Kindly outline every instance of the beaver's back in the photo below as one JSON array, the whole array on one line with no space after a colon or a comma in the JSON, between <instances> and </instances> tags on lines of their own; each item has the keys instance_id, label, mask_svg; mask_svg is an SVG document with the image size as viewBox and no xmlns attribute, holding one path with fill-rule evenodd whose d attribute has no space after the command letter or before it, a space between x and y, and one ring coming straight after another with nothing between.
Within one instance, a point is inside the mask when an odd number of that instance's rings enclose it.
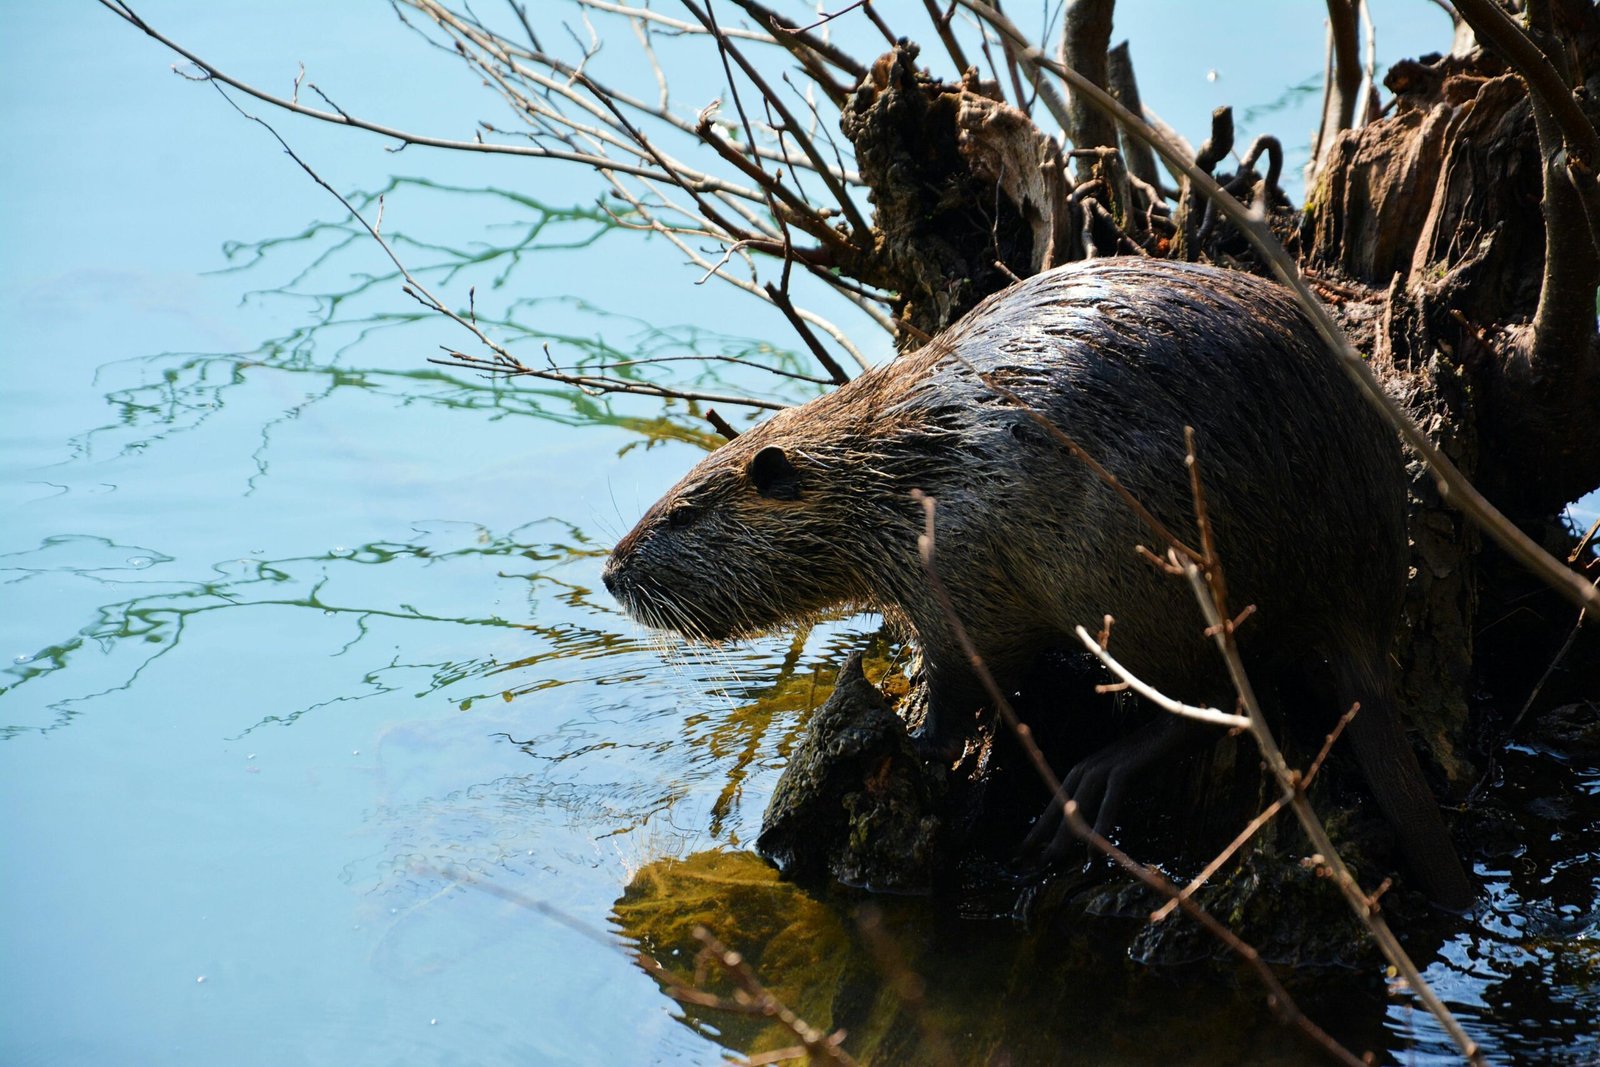
<instances>
[{"instance_id":1,"label":"beaver's back","mask_svg":"<svg viewBox=\"0 0 1600 1067\"><path fill-rule=\"evenodd\" d=\"M1180 685L1217 676L1213 653L1196 636L1188 590L1136 556L1135 544L1159 545L1112 491L1027 416L976 378L972 368L991 375L1080 443L1160 519L1192 544L1197 542L1185 455L1184 426L1194 426L1210 516L1238 608L1255 603L1261 614L1249 642L1256 657L1279 661L1309 652L1328 656L1347 650L1354 634L1387 647L1404 581L1404 475L1396 439L1337 366L1287 293L1277 285L1239 273L1160 261L1121 259L1078 263L1033 278L993 297L912 361L924 366L904 379L895 423L914 411L952 450L922 488L943 500L942 536L972 554L989 544L997 562L968 602L994 598L1008 585L1019 601L993 607L1035 618L1042 635L1117 615L1116 647L1154 678Z\"/></svg>"}]
</instances>

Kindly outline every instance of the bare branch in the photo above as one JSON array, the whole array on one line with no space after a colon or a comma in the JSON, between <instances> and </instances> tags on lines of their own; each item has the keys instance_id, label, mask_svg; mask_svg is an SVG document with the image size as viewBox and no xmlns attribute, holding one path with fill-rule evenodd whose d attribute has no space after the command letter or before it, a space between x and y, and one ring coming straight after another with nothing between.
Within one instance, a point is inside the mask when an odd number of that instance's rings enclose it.
<instances>
[{"instance_id":1,"label":"bare branch","mask_svg":"<svg viewBox=\"0 0 1600 1067\"><path fill-rule=\"evenodd\" d=\"M826 350L793 305L787 293L778 287L768 284L764 288L770 300L786 317L817 360L829 374L833 384L843 384L851 379Z\"/></svg>"},{"instance_id":2,"label":"bare branch","mask_svg":"<svg viewBox=\"0 0 1600 1067\"><path fill-rule=\"evenodd\" d=\"M1431 1014L1442 1024L1469 1063L1483 1064L1482 1052L1430 987L1387 926L1376 904L1376 899L1364 893L1338 853L1304 791L1301 778L1288 766L1256 697L1242 661L1228 613L1222 564L1209 545L1209 536L1203 535L1208 546L1204 569L1191 562L1181 566L1191 586L1243 707L1251 722L1250 731L1267 766L1280 785L1314 850L1322 856L1333 878L1357 916L1365 922L1379 948ZM1190 468L1197 516L1204 516L1204 493L1191 432L1186 460Z\"/></svg>"},{"instance_id":3,"label":"bare branch","mask_svg":"<svg viewBox=\"0 0 1600 1067\"><path fill-rule=\"evenodd\" d=\"M435 0L398 0L420 11L467 49L455 50L494 81L511 107L529 118L558 124L574 131L605 138L606 142L645 159L650 157L637 146L589 127L581 127L561 112L507 83L506 73L521 79L543 92L563 100L610 124L609 110L571 90L582 74L593 92L630 111L652 118L686 133L695 133L695 124L674 114L664 102L653 105L589 77L583 63L572 64L545 52L520 48L476 23L462 17ZM764 146L752 137L740 150L754 157L784 162L792 167L812 169L811 159L792 160L784 153ZM702 183L709 178L673 159L674 171ZM836 168L833 175L846 185L860 185L860 175ZM747 199L761 201L761 192L734 189ZM522 60L559 76L553 79L542 70L528 67ZM490 56L504 71L484 61L484 55ZM635 17L636 30L650 23ZM623 10L619 4L604 9ZM755 40L773 43L756 35Z\"/></svg>"},{"instance_id":4,"label":"bare branch","mask_svg":"<svg viewBox=\"0 0 1600 1067\"><path fill-rule=\"evenodd\" d=\"M707 410L704 416L718 434L728 440L733 440L740 436L739 432L728 423L713 407Z\"/></svg>"},{"instance_id":5,"label":"bare branch","mask_svg":"<svg viewBox=\"0 0 1600 1067\"><path fill-rule=\"evenodd\" d=\"M899 39L890 26L886 23L873 6L872 0L868 0L861 9L869 20L880 33L892 49Z\"/></svg>"},{"instance_id":6,"label":"bare branch","mask_svg":"<svg viewBox=\"0 0 1600 1067\"><path fill-rule=\"evenodd\" d=\"M613 191L645 219L646 228L664 237L684 254L688 260L709 275L713 275L763 300L771 300L763 288L752 281L736 277L710 261L686 243L683 232L660 222L634 193L613 178L611 180ZM807 322L825 332L864 369L870 368L871 363L845 333L829 320L806 309L798 309L798 314ZM854 297L862 308L870 314L875 311L864 297L858 297L846 290L840 290L848 297ZM881 323L884 317L881 312L874 316Z\"/></svg>"},{"instance_id":7,"label":"bare branch","mask_svg":"<svg viewBox=\"0 0 1600 1067\"><path fill-rule=\"evenodd\" d=\"M1081 625L1074 629L1081 643L1129 688L1143 696L1163 710L1175 715L1213 724L1238 729L1248 729L1252 723L1247 716L1224 712L1215 708L1185 704L1167 696L1140 680L1118 661Z\"/></svg>"},{"instance_id":8,"label":"bare branch","mask_svg":"<svg viewBox=\"0 0 1600 1067\"><path fill-rule=\"evenodd\" d=\"M826 162L808 139L801 138L800 144L852 227L856 242L868 241L872 231L845 188L831 173ZM729 45L727 51L744 73L777 111L792 133L803 128L788 107L743 54ZM715 25L710 15L698 7L693 0L682 0L686 8L709 29Z\"/></svg>"},{"instance_id":9,"label":"bare branch","mask_svg":"<svg viewBox=\"0 0 1600 1067\"><path fill-rule=\"evenodd\" d=\"M1183 890L1184 896L1191 896L1202 886L1289 803L1289 794L1280 794L1271 804L1247 824L1233 840L1197 874ZM1308 770L1296 787L1299 792L1304 792L1309 787L1332 748L1334 743L1359 709L1357 705L1344 715L1325 739L1324 744ZM1176 907L1176 901L1172 899L1151 915L1151 922L1159 922L1168 918Z\"/></svg>"},{"instance_id":10,"label":"bare branch","mask_svg":"<svg viewBox=\"0 0 1600 1067\"><path fill-rule=\"evenodd\" d=\"M1268 166L1264 180L1268 189L1281 189L1280 182L1284 155L1281 142L1273 135L1260 135L1252 143L1240 163L1240 173L1252 170L1263 154L1268 157ZM1230 187L1229 192L1234 193Z\"/></svg>"},{"instance_id":11,"label":"bare branch","mask_svg":"<svg viewBox=\"0 0 1600 1067\"><path fill-rule=\"evenodd\" d=\"M649 8L604 0L574 0L579 6L610 13L624 15L636 21L656 24L676 34L689 35L711 35L710 31L700 25L664 15ZM726 36L764 43L774 43L774 38L760 32L734 27L720 31Z\"/></svg>"},{"instance_id":12,"label":"bare branch","mask_svg":"<svg viewBox=\"0 0 1600 1067\"><path fill-rule=\"evenodd\" d=\"M802 29L755 0L732 0L735 4L758 22L770 30L777 41L792 52L798 47L816 55L844 72L858 83L867 74L866 67L823 39L809 32L809 28Z\"/></svg>"},{"instance_id":13,"label":"bare branch","mask_svg":"<svg viewBox=\"0 0 1600 1067\"><path fill-rule=\"evenodd\" d=\"M951 17L955 11L954 4L944 15L939 12L936 0L923 0L924 7L936 33L950 58L958 75L964 74L971 66L950 28Z\"/></svg>"},{"instance_id":14,"label":"bare branch","mask_svg":"<svg viewBox=\"0 0 1600 1067\"><path fill-rule=\"evenodd\" d=\"M1379 948L1428 1011L1441 1023L1468 1061L1479 1066L1486 1062L1477 1043L1469 1036L1432 989L1388 927L1373 898L1364 893L1335 848L1320 819L1298 785L1298 777L1287 764L1272 734L1244 669L1231 627L1226 624L1225 605L1219 603L1218 594L1198 566L1188 563L1183 569L1226 663L1231 680L1252 723L1251 732L1270 771L1278 781L1313 849L1323 857L1335 882L1358 917L1363 920ZM1207 571L1216 571L1220 566L1213 560Z\"/></svg>"},{"instance_id":15,"label":"bare branch","mask_svg":"<svg viewBox=\"0 0 1600 1067\"><path fill-rule=\"evenodd\" d=\"M1325 85L1323 116L1312 153L1313 169L1320 167L1339 132L1351 127L1355 111L1356 98L1361 85L1362 73L1359 51L1358 20L1357 8L1364 0L1327 0L1329 45L1328 75Z\"/></svg>"},{"instance_id":16,"label":"bare branch","mask_svg":"<svg viewBox=\"0 0 1600 1067\"><path fill-rule=\"evenodd\" d=\"M1308 789L1332 750L1334 744L1360 711L1360 704L1356 703L1340 717L1332 731L1325 737L1323 745L1309 767L1299 785L1300 790Z\"/></svg>"},{"instance_id":17,"label":"bare branch","mask_svg":"<svg viewBox=\"0 0 1600 1067\"><path fill-rule=\"evenodd\" d=\"M283 150L314 182L332 195L378 244L404 281L403 290L430 310L443 315L467 330L490 351L491 356L475 357L452 351L450 359L429 359L434 363L505 376L529 376L573 386L587 393L625 393L690 400L702 400L740 406L775 409L786 406L775 402L731 395L674 389L636 381L568 373L552 366L548 368L529 367L488 336L478 324L475 313L464 317L446 305L410 272L375 225L303 160L271 125L259 117L244 111L220 86L213 83L220 95L245 118L262 126L279 144Z\"/></svg>"},{"instance_id":18,"label":"bare branch","mask_svg":"<svg viewBox=\"0 0 1600 1067\"><path fill-rule=\"evenodd\" d=\"M232 77L160 33L144 21L123 0L98 0L101 4L138 29L195 65L208 79L220 82L281 109L329 123L363 130L396 140L404 144L490 154L500 154L564 160L646 177L665 177L659 171L589 153L531 145L509 145L478 140L464 141L434 137L383 125L338 111L322 111L264 91ZM739 193L738 188L715 178L703 176L695 184L700 191L722 190Z\"/></svg>"},{"instance_id":19,"label":"bare branch","mask_svg":"<svg viewBox=\"0 0 1600 1067\"><path fill-rule=\"evenodd\" d=\"M1099 87L1108 85L1108 54L1112 24L1113 0L1071 0L1066 9L1061 48L1062 62ZM1112 118L1075 89L1068 97L1069 122L1063 130L1075 148L1115 147L1118 142L1116 125ZM1093 172L1090 163L1080 159L1077 175L1079 181L1087 181Z\"/></svg>"},{"instance_id":20,"label":"bare branch","mask_svg":"<svg viewBox=\"0 0 1600 1067\"><path fill-rule=\"evenodd\" d=\"M1280 795L1240 831L1233 840L1218 853L1182 890L1182 897L1189 898L1202 887L1246 844L1288 804L1287 797ZM1172 898L1150 915L1150 922L1155 923L1165 921L1178 907L1178 898Z\"/></svg>"},{"instance_id":21,"label":"bare branch","mask_svg":"<svg viewBox=\"0 0 1600 1067\"><path fill-rule=\"evenodd\" d=\"M743 157L738 150L718 134L706 115L696 127L695 132L723 158L757 183L767 193L772 216L782 222L792 223L818 239L849 256L852 246L836 229L828 224L804 198L761 169L757 164ZM782 201L783 208L772 201L773 196Z\"/></svg>"}]
</instances>

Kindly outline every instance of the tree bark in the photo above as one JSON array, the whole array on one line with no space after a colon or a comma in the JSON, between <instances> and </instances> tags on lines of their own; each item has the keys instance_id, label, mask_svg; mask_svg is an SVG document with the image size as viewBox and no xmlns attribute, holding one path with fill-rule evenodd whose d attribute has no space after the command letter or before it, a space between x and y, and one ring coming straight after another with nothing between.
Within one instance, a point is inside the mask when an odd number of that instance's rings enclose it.
<instances>
[{"instance_id":1,"label":"tree bark","mask_svg":"<svg viewBox=\"0 0 1600 1067\"><path fill-rule=\"evenodd\" d=\"M1337 137L1310 194L1301 232L1304 259L1315 269L1383 295L1346 305L1347 319L1379 309L1371 339L1375 366L1432 431L1435 440L1497 505L1539 540L1560 543L1559 512L1566 503L1600 485L1600 357L1595 328L1596 249L1593 233L1552 121L1535 103L1524 80L1493 54L1479 53L1395 65L1385 82L1398 98L1393 116ZM1509 715L1531 684L1525 663L1548 664L1558 633L1571 626L1570 612L1529 601L1525 584L1505 566L1482 566L1481 541L1439 495L1430 476L1413 471L1413 577L1408 599L1403 692L1415 725L1453 781L1462 785L1474 766L1464 747L1471 695L1483 695ZM1595 81L1600 24L1592 5L1567 5L1562 37L1574 55L1587 57L1584 82Z\"/></svg>"}]
</instances>

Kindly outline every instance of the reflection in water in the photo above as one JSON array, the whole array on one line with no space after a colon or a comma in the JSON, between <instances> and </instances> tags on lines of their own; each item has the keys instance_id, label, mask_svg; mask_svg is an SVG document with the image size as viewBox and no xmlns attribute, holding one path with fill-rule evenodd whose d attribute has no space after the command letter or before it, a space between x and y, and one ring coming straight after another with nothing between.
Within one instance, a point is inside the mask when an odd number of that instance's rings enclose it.
<instances>
[{"instance_id":1,"label":"reflection in water","mask_svg":"<svg viewBox=\"0 0 1600 1067\"><path fill-rule=\"evenodd\" d=\"M616 609L589 601L590 592L545 573L572 561L604 555L581 530L556 520L543 520L497 536L466 524L443 524L416 543L379 542L302 557L227 560L212 565L213 578L198 582L131 581L110 575L170 561L170 557L92 537L51 537L35 551L0 556L0 582L17 583L51 571L69 571L114 587L135 586L138 594L100 606L93 620L72 635L23 656L3 669L13 679L0 689L0 697L70 666L78 657L97 651L105 658L134 663L117 685L53 703L54 719L45 723L0 725L0 737L58 728L75 718L82 703L130 687L153 662L177 648L187 628L211 613L275 607L303 609L350 622L349 638L330 654L343 657L367 639L373 622L380 619L520 630L545 639L547 650L505 664L490 659L431 664L393 664L364 674L365 692L324 702L358 699L391 690L383 675L425 669L430 674L424 693L510 671L522 674L550 659L611 654L639 649L640 639L620 636L611 630L569 625L542 626L498 617L448 614L383 596L405 596L409 585L402 573L393 573L377 586L349 579L355 569L388 565L396 571L491 561L525 561L535 566L514 576L531 582L530 592L549 585L565 603L596 615L621 617ZM243 733L265 725L291 723L320 704L262 718ZM567 540L531 543L527 535L552 525L566 528ZM504 698L552 683L530 682L493 693ZM85 557L96 555L125 558L121 565ZM346 596L345 584L355 586L358 595ZM465 697L463 707L485 694Z\"/></svg>"},{"instance_id":2,"label":"reflection in water","mask_svg":"<svg viewBox=\"0 0 1600 1067\"><path fill-rule=\"evenodd\" d=\"M862 960L852 958L852 945L841 913L784 881L761 859L746 852L702 851L682 859L660 859L638 870L613 908L613 918L629 944L687 982L696 980L695 959L700 947L693 934L700 926L722 937L785 1004L814 1026L826 1031L835 1028L831 1000L851 970L860 971ZM751 1055L793 1045L794 1035L771 1019L707 1012L686 1005L682 1022L727 1048ZM708 988L723 993L727 989L712 983ZM858 1046L854 1039L848 1045L853 1054Z\"/></svg>"},{"instance_id":3,"label":"reflection in water","mask_svg":"<svg viewBox=\"0 0 1600 1067\"><path fill-rule=\"evenodd\" d=\"M374 394L399 404L478 412L492 419L523 415L560 427L610 427L627 435L620 451L675 441L710 450L720 442L696 405L667 402L642 415L639 406L566 388L493 380L430 366L390 338L381 352L362 345L399 328L420 332L437 324L437 315L393 307L397 273L364 273L342 261L371 240L358 223L316 222L295 235L226 245L231 271L262 270L286 256L296 269L286 283L247 294L247 301L288 301L306 307L295 328L247 353L173 353L107 364L97 372L97 383L135 375L135 384L113 385L103 398L113 413L107 422L72 437L71 465L120 455L146 457L150 449L201 429L233 403L258 396L261 376L287 376L289 400L257 425L246 496L267 476L273 433L331 399ZM307 609L354 622L342 654L363 641L373 620L381 618L527 630L546 639L546 649L515 661L396 665L431 669L429 692L471 678L526 671L547 660L635 649L638 640L567 622L536 626L493 616L425 610L379 597L341 595L346 568L382 564L404 567L519 557L542 567L526 577L585 615L613 616L608 599L593 605L586 587L561 583L549 570L605 551L571 525L567 542L524 544L533 524L500 535L474 529L473 539L442 551L404 540L374 542L353 550L338 546L324 554L214 561L200 580L131 580L118 572L174 562L171 556L93 536L46 536L35 549L0 555L0 582L22 582L46 572L69 572L132 594L103 604L75 632L13 655L0 699L81 659L88 647L125 664L110 685L51 702L49 720L0 722L0 737L54 729L73 719L84 701L128 689L146 668L177 646L188 624L213 612L265 606ZM772 374L750 372L748 381L730 381L740 368L707 357L732 355L794 374L802 369L799 356L761 341L724 335L695 326L660 327L573 299L510 299L497 308L474 290L472 310L479 324L508 338L508 347L546 347L577 368L609 367L614 375L645 380L654 376L792 401L804 399L808 385ZM509 238L456 247L391 231L387 238L414 262L412 273L445 281L481 279L486 291L499 289L531 255L587 247L616 227L598 208L554 208L508 190L454 187L402 176L376 191L352 195L352 202L369 209L382 197L405 191L411 209L428 196L450 197L454 209L476 200ZM364 692L333 700L360 699L388 689L380 671L364 676ZM559 332L550 326L563 308L586 332ZM528 693L552 681L519 682L492 695ZM594 322L625 331L625 341L610 341ZM308 706L257 723L294 722ZM385 584L398 589L404 580L396 573Z\"/></svg>"},{"instance_id":4,"label":"reflection in water","mask_svg":"<svg viewBox=\"0 0 1600 1067\"><path fill-rule=\"evenodd\" d=\"M1263 1064L1297 1064L1310 1061L1316 1050L1274 1024L1253 983L1234 969L1152 970L1135 966L1119 949L1135 921L1093 923L1069 936L1028 933L1009 924L962 921L929 901L840 895L819 899L779 879L763 861L747 853L712 851L656 862L638 871L614 906L614 918L631 944L687 983L695 979L696 927L707 928L741 954L765 984L810 1024L825 1031L846 1030L845 1049L862 1064L933 1064L947 1048L953 1063L1047 1064L1056 1062ZM1339 1020L1344 1035L1360 1047L1382 1042L1383 992L1346 974L1319 977L1320 988L1296 993L1304 1004ZM793 1032L769 1019L708 1011L688 1004L681 1021L730 1050L750 1057L795 1044Z\"/></svg>"},{"instance_id":5,"label":"reflection in water","mask_svg":"<svg viewBox=\"0 0 1600 1067\"><path fill-rule=\"evenodd\" d=\"M779 666L763 660L758 650L727 652L693 672L668 664L678 677L653 708L640 700L639 689L662 688L648 668L631 677L617 675L642 648L632 640L596 630L594 637L561 645L562 635L551 636L550 652L520 661L486 664L485 675L523 676L539 661L564 660L569 671L590 660L580 674L506 688L491 705L505 706L520 694L579 681L601 687L577 694L582 708L561 719L519 716L512 727L489 735L523 755L533 768L440 797L417 785L452 736L450 725L421 721L392 725L380 737L380 801L372 822L425 853L401 850L388 854L373 889L388 893L405 884L405 896L432 893L437 883L414 875L417 864L460 864L471 872L518 876L529 866L524 854L546 860L553 846L552 830L572 836L564 847L591 863L597 847L632 869L710 840L737 847L745 824L753 827L765 802L764 786L753 811L742 803L744 787L754 777L776 775L811 711L831 690L844 649L861 643L862 634L844 630L824 639L813 657L787 656ZM693 794L709 794L706 811L680 809ZM401 810L392 797L419 797L413 810ZM463 834L459 819L480 827L482 834Z\"/></svg>"},{"instance_id":6,"label":"reflection in water","mask_svg":"<svg viewBox=\"0 0 1600 1067\"><path fill-rule=\"evenodd\" d=\"M134 361L138 366L159 368L159 380L112 390L105 397L115 413L114 419L73 439L76 451L82 459L111 450L134 453L177 434L198 429L225 407L231 393L257 374L281 371L306 378L300 399L261 425L254 458L258 476L266 474L266 456L274 429L300 417L341 390L367 392L404 403L427 403L450 409L480 411L492 417L527 416L568 427L613 426L639 436L623 448L678 441L709 449L722 442L695 405L667 403L657 416L638 416L606 397L589 396L569 388L510 383L434 367L349 367L307 360L299 349L321 330L333 331L351 324L333 321L296 331L306 336L278 339L249 354L171 354ZM694 327L641 329L632 339L638 351L693 359L697 353L738 351L741 344L752 357L775 354L773 349L746 340L725 337ZM577 365L608 362L619 354L608 342L591 337L552 338L535 334L534 338L555 340L584 352ZM726 369L712 365L704 373L687 376L694 385L728 387ZM549 303L581 307L591 315L596 311L574 301L552 299ZM375 328L368 322L351 345L367 339ZM409 315L391 326L418 323L421 318ZM793 353L780 353L784 363L794 363Z\"/></svg>"},{"instance_id":7,"label":"reflection in water","mask_svg":"<svg viewBox=\"0 0 1600 1067\"><path fill-rule=\"evenodd\" d=\"M362 390L408 404L420 402L502 416L523 415L570 427L612 426L633 432L646 447L672 439L710 448L721 442L695 406L668 402L652 415L625 414L609 397L591 396L572 388L484 378L422 363L432 341L396 343L393 330L420 332L441 326L439 315L393 303L401 281L397 271L368 273L370 238L357 222L313 222L298 234L224 246L233 271L263 270L287 256L294 272L285 283L247 293L246 302L287 302L299 307L294 328L247 353L174 353L124 362L159 368L158 378L106 394L115 416L107 423L73 438L79 458L111 449L134 452L178 433L197 429L224 407L230 395L262 368L309 377L300 398L263 424L255 458L261 474L272 430L342 390ZM693 325L661 326L572 297L491 299L531 257L590 246L616 229L615 220L597 208L555 208L524 195L500 189L446 186L418 178L396 177L380 190L351 194L351 203L368 212L381 198L404 192L412 215L425 212L427 196L448 197L453 214L475 199L509 241L475 241L467 248L413 238L401 230L386 230L386 236L419 278L472 283L469 312L479 325L536 364L551 359L584 372L604 369L618 378L728 391L786 403L802 401L817 391L805 378L809 362L764 340L730 336ZM409 355L399 366L349 364L374 339ZM614 342L596 323L625 335ZM555 327L562 319L573 323L570 331Z\"/></svg>"},{"instance_id":8,"label":"reflection in water","mask_svg":"<svg viewBox=\"0 0 1600 1067\"><path fill-rule=\"evenodd\" d=\"M614 906L614 917L630 944L687 983L696 979L694 928L703 926L743 955L767 985L813 1027L847 1031L846 1050L864 1064L934 1063L949 1049L954 1063L1046 1064L1056 1062L1258 1064L1322 1062L1318 1050L1272 1017L1257 982L1241 967L1210 964L1150 968L1131 963L1126 948L1143 918L1099 915L1073 929L1024 930L1011 923L962 920L938 900L866 896L836 888L819 897L783 881L755 855L718 850L659 860L638 871ZM1554 805L1583 807L1590 836L1503 872L1485 871L1495 908L1478 922L1456 920L1453 942L1427 974L1496 1061L1589 1064L1600 1051L1600 963L1592 947L1600 925L1592 834L1600 784L1590 773L1578 791L1561 798L1534 766L1517 767L1505 790L1548 792ZM1302 1008L1349 1048L1407 1062L1457 1062L1451 1044L1400 990L1385 987L1371 972L1300 967L1283 975ZM773 1021L690 1007L679 1017L685 1025L742 1056L793 1046L793 1033Z\"/></svg>"}]
</instances>

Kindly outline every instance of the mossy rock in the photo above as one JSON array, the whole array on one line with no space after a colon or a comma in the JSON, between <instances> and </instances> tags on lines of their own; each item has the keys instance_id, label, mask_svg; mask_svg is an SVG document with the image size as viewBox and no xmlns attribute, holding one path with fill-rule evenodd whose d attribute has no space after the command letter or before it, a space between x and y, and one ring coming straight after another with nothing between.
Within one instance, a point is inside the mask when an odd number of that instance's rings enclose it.
<instances>
[{"instance_id":1,"label":"mossy rock","mask_svg":"<svg viewBox=\"0 0 1600 1067\"><path fill-rule=\"evenodd\" d=\"M756 848L788 877L812 882L830 878L845 885L890 893L924 893L930 891L943 858L941 815L946 786L941 769L922 763L901 721L862 672L860 652L844 661L834 692L812 718L804 737L792 754L765 813Z\"/></svg>"}]
</instances>

